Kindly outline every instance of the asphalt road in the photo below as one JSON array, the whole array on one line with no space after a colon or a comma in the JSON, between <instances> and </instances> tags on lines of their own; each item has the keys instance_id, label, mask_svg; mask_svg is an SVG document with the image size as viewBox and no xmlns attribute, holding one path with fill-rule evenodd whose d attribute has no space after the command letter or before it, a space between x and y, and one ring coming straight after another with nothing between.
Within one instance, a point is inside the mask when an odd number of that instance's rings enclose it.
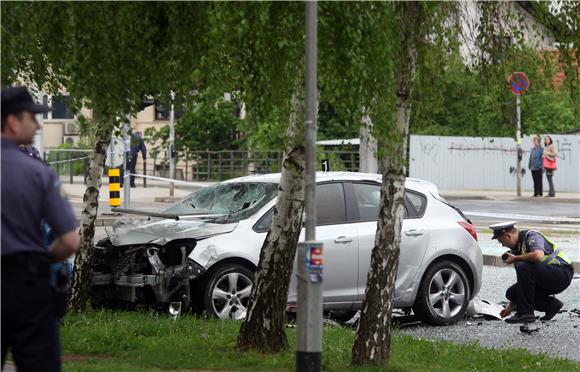
<instances>
[{"instance_id":1,"label":"asphalt road","mask_svg":"<svg viewBox=\"0 0 580 372\"><path fill-rule=\"evenodd\" d=\"M455 200L450 200L453 204L457 206L465 212L471 211L495 213L513 213L540 216L567 217L571 217L580 218L580 203L552 202L548 203L542 200L537 202L527 201L513 201L491 200L479 200L457 199Z\"/></svg>"},{"instance_id":2,"label":"asphalt road","mask_svg":"<svg viewBox=\"0 0 580 372\"><path fill-rule=\"evenodd\" d=\"M580 278L577 274L570 287L556 297L564 302L563 312L557 315L550 321L544 322L538 320L533 324L541 329L528 335L519 331L520 325L512 325L499 320L472 319L461 321L454 325L443 327L433 327L416 322L401 325L402 332L418 338L437 340L445 340L457 343L479 343L480 346L489 348L510 349L523 348L535 354L545 353L550 356L576 360L580 360L580 312L575 312L580 310ZM501 303L505 301L505 290L516 281L515 272L512 267L506 268L484 266L483 277L483 282L479 297L492 303ZM542 312L535 315L543 316Z\"/></svg>"}]
</instances>

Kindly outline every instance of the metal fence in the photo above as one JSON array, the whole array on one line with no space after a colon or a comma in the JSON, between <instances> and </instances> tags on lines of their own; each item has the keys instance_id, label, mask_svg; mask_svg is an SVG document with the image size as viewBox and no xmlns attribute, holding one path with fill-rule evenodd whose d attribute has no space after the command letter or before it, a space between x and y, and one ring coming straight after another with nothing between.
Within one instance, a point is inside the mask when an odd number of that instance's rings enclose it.
<instances>
[{"instance_id":1,"label":"metal fence","mask_svg":"<svg viewBox=\"0 0 580 372\"><path fill-rule=\"evenodd\" d=\"M70 184L74 183L75 176L83 176L83 180L86 180L90 157L92 150L88 149L45 149L44 156L44 161L55 170L61 179L67 178Z\"/></svg>"},{"instance_id":2,"label":"metal fence","mask_svg":"<svg viewBox=\"0 0 580 372\"><path fill-rule=\"evenodd\" d=\"M177 154L176 165L176 179L191 181L220 181L237 177L249 175L282 172L283 153L279 151L225 151L206 151L182 152ZM66 182L74 183L75 179L79 183L82 175L85 180L88 169L91 149L45 149L45 160L59 175ZM320 162L326 158L329 162L331 171L359 171L359 151L343 151L319 149L318 158ZM167 152L152 152L146 162L138 162L135 173L159 177L169 178L169 158ZM321 171L321 162L317 168ZM143 179L144 187L147 179Z\"/></svg>"},{"instance_id":3,"label":"metal fence","mask_svg":"<svg viewBox=\"0 0 580 372\"><path fill-rule=\"evenodd\" d=\"M412 135L410 142L410 152L409 167L410 176L432 181L441 189L507 190L515 188L515 141L511 138L491 138L420 136ZM281 172L284 155L279 151L225 151L206 151L184 152L177 154L176 179L190 181L220 181L246 175ZM557 191L580 192L580 135L552 135L554 143L558 151L558 169L555 174L554 180ZM44 160L54 168L64 182L82 182L86 177L91 149L46 149ZM331 171L359 171L359 154L358 149L346 151L319 146L317 155L319 162L316 169L321 170L321 160L328 159ZM137 174L169 178L169 158L166 153L152 153L146 162L138 161ZM522 140L522 147L524 151L522 166L526 171L523 178L522 186L523 190L532 190L532 182L530 173L527 169L532 137L526 136ZM143 182L145 187L147 181L144 177Z\"/></svg>"}]
</instances>

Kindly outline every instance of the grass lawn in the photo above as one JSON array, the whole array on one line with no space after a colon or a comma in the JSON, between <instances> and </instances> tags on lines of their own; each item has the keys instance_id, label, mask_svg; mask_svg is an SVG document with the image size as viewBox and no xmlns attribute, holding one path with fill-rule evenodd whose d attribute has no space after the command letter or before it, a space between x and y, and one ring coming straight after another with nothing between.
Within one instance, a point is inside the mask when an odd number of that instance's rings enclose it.
<instances>
[{"instance_id":1,"label":"grass lawn","mask_svg":"<svg viewBox=\"0 0 580 372\"><path fill-rule=\"evenodd\" d=\"M295 329L286 329L291 347L287 352L275 355L262 355L254 352L240 353L233 350L238 332L241 323L200 318L192 316L183 316L174 321L167 316L150 313L96 311L83 314L68 314L65 325L61 330L61 341L65 371L136 371L180 370L199 371L207 370L220 371L257 370L280 371L294 371ZM492 350L473 345L456 345L451 343L420 340L395 332L389 369L374 367L355 368L350 366L351 350L355 335L353 329L337 327L324 329L323 370L328 371L354 370L359 371L520 371L580 371L580 363L530 354L523 350Z\"/></svg>"}]
</instances>

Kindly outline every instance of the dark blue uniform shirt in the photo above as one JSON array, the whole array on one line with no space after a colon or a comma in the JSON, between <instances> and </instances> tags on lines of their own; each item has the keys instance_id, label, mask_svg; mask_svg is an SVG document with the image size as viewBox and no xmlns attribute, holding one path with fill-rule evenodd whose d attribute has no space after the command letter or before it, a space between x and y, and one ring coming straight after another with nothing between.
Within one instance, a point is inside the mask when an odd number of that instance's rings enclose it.
<instances>
[{"instance_id":1,"label":"dark blue uniform shirt","mask_svg":"<svg viewBox=\"0 0 580 372\"><path fill-rule=\"evenodd\" d=\"M551 244L545 239L543 235L535 231L524 231L521 240L522 238L521 244L523 244L523 251L527 253L539 250L542 250L546 256L552 254L554 250Z\"/></svg>"},{"instance_id":2,"label":"dark blue uniform shirt","mask_svg":"<svg viewBox=\"0 0 580 372\"><path fill-rule=\"evenodd\" d=\"M43 246L41 227L42 220L49 224L57 237L74 230L76 226L76 220L72 209L61 187L59 178L53 170L40 161L24 154L13 141L6 139L1 139L1 256L22 252L36 252L45 253L46 249Z\"/></svg>"}]
</instances>

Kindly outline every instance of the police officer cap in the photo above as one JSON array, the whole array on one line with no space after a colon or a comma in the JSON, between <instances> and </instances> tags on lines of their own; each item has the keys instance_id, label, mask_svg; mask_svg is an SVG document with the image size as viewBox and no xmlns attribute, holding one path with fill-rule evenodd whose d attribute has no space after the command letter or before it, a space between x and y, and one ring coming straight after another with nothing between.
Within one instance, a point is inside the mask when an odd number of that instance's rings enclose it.
<instances>
[{"instance_id":1,"label":"police officer cap","mask_svg":"<svg viewBox=\"0 0 580 372\"><path fill-rule=\"evenodd\" d=\"M499 237L504 233L511 230L511 229L515 228L516 221L511 221L507 222L503 222L488 226L493 232L493 234L492 239L496 239Z\"/></svg>"},{"instance_id":2,"label":"police officer cap","mask_svg":"<svg viewBox=\"0 0 580 372\"><path fill-rule=\"evenodd\" d=\"M29 111L33 113L42 113L47 112L51 109L48 106L35 103L28 90L24 87L8 87L1 89L1 113L2 119L6 118L9 114L16 114L22 111Z\"/></svg>"}]
</instances>

